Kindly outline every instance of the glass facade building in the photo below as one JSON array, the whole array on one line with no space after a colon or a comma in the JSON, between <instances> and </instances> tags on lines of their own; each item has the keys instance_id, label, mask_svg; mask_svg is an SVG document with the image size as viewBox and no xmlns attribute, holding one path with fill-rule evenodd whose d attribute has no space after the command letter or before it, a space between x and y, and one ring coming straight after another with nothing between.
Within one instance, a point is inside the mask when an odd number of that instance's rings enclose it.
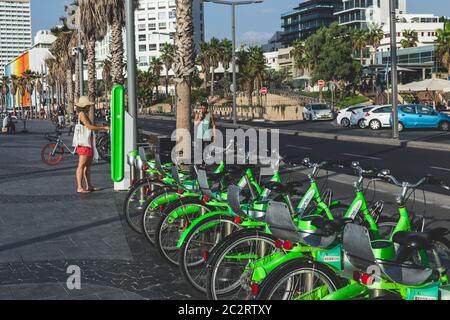
<instances>
[{"instance_id":1,"label":"glass facade building","mask_svg":"<svg viewBox=\"0 0 450 320\"><path fill-rule=\"evenodd\" d=\"M321 28L326 27L333 23L338 21L337 17L334 13L342 10L342 0L311 0L300 3L298 7L293 10L282 15L283 25L282 23L283 33L282 40L283 44L287 46L291 45L293 41L297 39L304 40Z\"/></svg>"}]
</instances>

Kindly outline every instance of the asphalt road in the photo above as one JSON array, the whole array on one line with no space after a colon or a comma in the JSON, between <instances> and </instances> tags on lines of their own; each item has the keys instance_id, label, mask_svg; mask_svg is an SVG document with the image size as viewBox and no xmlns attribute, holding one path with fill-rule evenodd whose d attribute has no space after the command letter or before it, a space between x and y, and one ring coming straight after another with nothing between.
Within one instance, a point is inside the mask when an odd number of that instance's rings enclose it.
<instances>
[{"instance_id":1,"label":"asphalt road","mask_svg":"<svg viewBox=\"0 0 450 320\"><path fill-rule=\"evenodd\" d=\"M282 135L280 137L280 152L283 156L296 158L309 157L314 161L331 160L359 161L364 166L368 166L383 169L389 169L393 175L404 181L416 182L426 175L430 174L450 183L450 153L445 151L438 151L399 147L395 147L386 145L370 144L365 143L337 141L316 138ZM170 135L175 127L175 121L145 119L139 121L139 126L145 130L166 135ZM432 186L428 186L427 190L444 194L449 194L446 190Z\"/></svg>"},{"instance_id":2,"label":"asphalt road","mask_svg":"<svg viewBox=\"0 0 450 320\"><path fill-rule=\"evenodd\" d=\"M342 127L334 121L315 121L311 122L307 121L285 121L281 122L241 122L244 124L255 124L262 127L271 127L288 130L307 131L344 135L381 138L392 138L392 129L388 128L384 128L376 131L368 128L364 129L354 126L347 128ZM425 141L437 143L446 143L450 144L450 132L444 132L434 129L406 129L404 132L400 133L400 139L414 141Z\"/></svg>"}]
</instances>

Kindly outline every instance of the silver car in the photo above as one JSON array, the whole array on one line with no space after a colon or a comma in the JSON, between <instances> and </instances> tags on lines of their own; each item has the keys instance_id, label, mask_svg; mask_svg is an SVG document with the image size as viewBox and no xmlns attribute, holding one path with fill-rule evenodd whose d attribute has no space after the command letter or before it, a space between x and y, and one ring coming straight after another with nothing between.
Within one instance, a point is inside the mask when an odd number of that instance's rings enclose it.
<instances>
[{"instance_id":1,"label":"silver car","mask_svg":"<svg viewBox=\"0 0 450 320\"><path fill-rule=\"evenodd\" d=\"M306 105L303 111L303 114L304 120L312 121L315 120L332 120L334 119L334 115L331 109L327 104L318 103L316 104L312 104Z\"/></svg>"}]
</instances>

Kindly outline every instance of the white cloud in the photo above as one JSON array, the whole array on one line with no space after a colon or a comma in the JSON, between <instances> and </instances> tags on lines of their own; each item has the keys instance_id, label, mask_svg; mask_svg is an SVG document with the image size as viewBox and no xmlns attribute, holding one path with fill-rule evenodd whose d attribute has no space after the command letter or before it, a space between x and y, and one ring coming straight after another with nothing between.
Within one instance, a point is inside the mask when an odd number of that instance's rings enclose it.
<instances>
[{"instance_id":1,"label":"white cloud","mask_svg":"<svg viewBox=\"0 0 450 320\"><path fill-rule=\"evenodd\" d=\"M273 33L267 32L263 32L249 31L242 34L239 39L239 42L244 43L248 45L262 44L265 43L272 37Z\"/></svg>"}]
</instances>

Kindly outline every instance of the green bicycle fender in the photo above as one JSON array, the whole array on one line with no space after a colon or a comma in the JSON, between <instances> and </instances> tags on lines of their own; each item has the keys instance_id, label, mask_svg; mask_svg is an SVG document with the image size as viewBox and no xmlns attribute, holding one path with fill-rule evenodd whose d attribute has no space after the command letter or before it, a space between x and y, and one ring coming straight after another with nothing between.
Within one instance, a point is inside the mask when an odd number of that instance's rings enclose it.
<instances>
[{"instance_id":1,"label":"green bicycle fender","mask_svg":"<svg viewBox=\"0 0 450 320\"><path fill-rule=\"evenodd\" d=\"M235 217L235 215L225 211L213 211L201 216L193 221L189 226L182 234L178 242L177 247L179 249L181 248L186 238L193 229L198 225L205 220L209 218L217 215Z\"/></svg>"},{"instance_id":2,"label":"green bicycle fender","mask_svg":"<svg viewBox=\"0 0 450 320\"><path fill-rule=\"evenodd\" d=\"M191 205L185 206L181 206L171 212L169 217L169 221L173 222L175 220L187 214L189 214L197 212L200 210L202 210L195 204Z\"/></svg>"},{"instance_id":3,"label":"green bicycle fender","mask_svg":"<svg viewBox=\"0 0 450 320\"><path fill-rule=\"evenodd\" d=\"M355 298L359 296L361 296L366 295L369 291L369 289L361 283L352 281L354 282L347 285L342 288L335 291L323 297L323 300L347 300Z\"/></svg>"},{"instance_id":4,"label":"green bicycle fender","mask_svg":"<svg viewBox=\"0 0 450 320\"><path fill-rule=\"evenodd\" d=\"M175 200L179 199L181 196L181 195L173 193L172 193L161 196L155 199L150 203L150 207L153 209L155 209L162 205L164 205Z\"/></svg>"},{"instance_id":5,"label":"green bicycle fender","mask_svg":"<svg viewBox=\"0 0 450 320\"><path fill-rule=\"evenodd\" d=\"M289 252L285 254L281 254L280 252L276 252L276 253L261 260L255 262L258 266L254 269L252 277L252 281L257 283L261 283L274 269L291 260L304 257L303 253L299 252Z\"/></svg>"}]
</instances>

